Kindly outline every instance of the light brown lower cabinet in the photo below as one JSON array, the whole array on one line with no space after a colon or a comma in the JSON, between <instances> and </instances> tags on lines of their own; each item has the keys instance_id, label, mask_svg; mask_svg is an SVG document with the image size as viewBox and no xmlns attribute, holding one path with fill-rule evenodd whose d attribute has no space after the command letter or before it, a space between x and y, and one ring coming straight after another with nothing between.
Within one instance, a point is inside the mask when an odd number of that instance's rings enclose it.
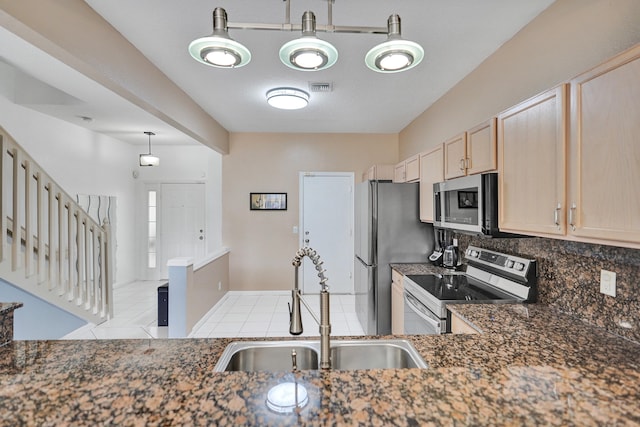
<instances>
[{"instance_id":1,"label":"light brown lower cabinet","mask_svg":"<svg viewBox=\"0 0 640 427\"><path fill-rule=\"evenodd\" d=\"M400 335L404 334L404 296L403 275L392 268L392 334L396 335Z\"/></svg>"},{"instance_id":2,"label":"light brown lower cabinet","mask_svg":"<svg viewBox=\"0 0 640 427\"><path fill-rule=\"evenodd\" d=\"M451 334L477 334L480 332L474 328L467 323L454 313L450 312L451 314Z\"/></svg>"}]
</instances>

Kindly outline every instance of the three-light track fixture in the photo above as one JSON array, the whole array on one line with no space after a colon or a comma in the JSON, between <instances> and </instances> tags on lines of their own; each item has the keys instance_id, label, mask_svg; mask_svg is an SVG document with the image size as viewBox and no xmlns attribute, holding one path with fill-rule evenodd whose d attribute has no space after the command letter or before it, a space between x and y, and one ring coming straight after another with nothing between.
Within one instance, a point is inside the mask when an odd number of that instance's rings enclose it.
<instances>
[{"instance_id":1,"label":"three-light track fixture","mask_svg":"<svg viewBox=\"0 0 640 427\"><path fill-rule=\"evenodd\" d=\"M338 51L332 44L315 36L317 31L337 33L387 34L388 40L372 48L365 56L365 64L372 70L383 73L393 73L408 70L419 64L424 56L424 51L419 44L401 38L400 16L394 14L389 17L386 27L368 27L336 26L332 24L332 5L335 0L328 0L328 25L317 26L314 12L308 11L303 13L301 25L294 25L289 22L290 10L290 0L285 0L287 18L285 24L235 24L227 22L227 12L222 8L215 8L213 12L213 34L197 39L190 43L189 50L192 57L203 64L221 68L237 68L246 65L251 59L251 54L248 48L228 36L228 29L278 30L285 31L301 30L303 37L284 43L279 52L279 57L286 66L297 70L310 71L324 70L335 64L338 58Z\"/></svg>"}]
</instances>

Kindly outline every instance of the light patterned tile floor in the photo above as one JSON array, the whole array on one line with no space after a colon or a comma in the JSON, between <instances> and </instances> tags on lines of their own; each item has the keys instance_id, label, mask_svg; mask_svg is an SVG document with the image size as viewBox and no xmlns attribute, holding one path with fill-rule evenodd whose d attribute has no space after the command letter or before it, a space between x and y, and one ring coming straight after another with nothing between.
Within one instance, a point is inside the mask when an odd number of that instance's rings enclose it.
<instances>
[{"instance_id":1,"label":"light patterned tile floor","mask_svg":"<svg viewBox=\"0 0 640 427\"><path fill-rule=\"evenodd\" d=\"M200 338L209 337L289 337L289 315L290 291L254 292L235 292L231 291L196 325L189 337ZM168 334L168 327L157 327L157 288L161 282L151 281L139 281L114 289L114 318L99 325L88 325L67 335L62 339L93 339L166 338ZM364 334L355 312L355 297L351 295L331 295L330 304L330 318L333 336L355 336ZM306 308L301 307L304 330L302 336L320 336L317 324ZM319 316L319 295L305 295L305 299L314 312Z\"/></svg>"}]
</instances>

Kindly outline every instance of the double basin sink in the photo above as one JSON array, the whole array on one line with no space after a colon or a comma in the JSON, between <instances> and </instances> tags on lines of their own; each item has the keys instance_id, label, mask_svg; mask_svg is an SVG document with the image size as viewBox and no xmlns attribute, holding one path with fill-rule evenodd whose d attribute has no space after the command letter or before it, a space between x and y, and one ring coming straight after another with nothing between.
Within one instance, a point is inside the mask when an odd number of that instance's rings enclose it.
<instances>
[{"instance_id":1,"label":"double basin sink","mask_svg":"<svg viewBox=\"0 0 640 427\"><path fill-rule=\"evenodd\" d=\"M319 365L320 342L315 340L289 340L285 341L243 341L230 343L224 351L214 370L218 372L229 371L291 371L293 367L293 360L292 353L295 349L296 368L300 370L317 370ZM339 370L381 369L426 368L426 364L414 347L409 341L397 339L367 339L363 340L331 340L331 357L332 369Z\"/></svg>"}]
</instances>

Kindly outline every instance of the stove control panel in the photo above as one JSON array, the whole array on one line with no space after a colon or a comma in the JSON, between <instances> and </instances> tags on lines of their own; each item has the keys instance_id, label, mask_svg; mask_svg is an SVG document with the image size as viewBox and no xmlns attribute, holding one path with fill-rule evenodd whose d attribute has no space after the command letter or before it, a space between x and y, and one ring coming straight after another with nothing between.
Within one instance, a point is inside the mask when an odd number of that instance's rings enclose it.
<instances>
[{"instance_id":1,"label":"stove control panel","mask_svg":"<svg viewBox=\"0 0 640 427\"><path fill-rule=\"evenodd\" d=\"M485 249L480 248L473 246L469 246L466 251L465 257L470 264L487 266L494 270L497 270L512 276L516 276L525 279L532 274L535 276L536 261Z\"/></svg>"}]
</instances>

